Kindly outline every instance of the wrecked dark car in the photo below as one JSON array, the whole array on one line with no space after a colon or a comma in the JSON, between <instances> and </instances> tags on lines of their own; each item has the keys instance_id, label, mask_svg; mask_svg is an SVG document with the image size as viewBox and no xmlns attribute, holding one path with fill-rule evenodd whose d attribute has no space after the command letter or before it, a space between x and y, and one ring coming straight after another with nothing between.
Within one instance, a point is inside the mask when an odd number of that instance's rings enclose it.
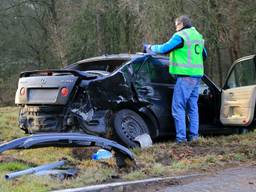
<instances>
[{"instance_id":1,"label":"wrecked dark car","mask_svg":"<svg viewBox=\"0 0 256 192\"><path fill-rule=\"evenodd\" d=\"M168 73L169 58L163 56L144 54L115 54L85 59L59 70L50 70L30 71L21 73L15 99L15 103L20 106L19 125L26 133L51 132L83 132L116 139L129 146L136 146L135 137L147 133L154 139L161 136L175 135L175 130L171 112L171 100L176 79ZM256 82L255 71L255 54L236 61L229 72L228 77L223 89L218 88L206 75L202 78L198 103L200 116L200 133L221 131L227 126L248 128L255 119Z\"/></svg>"}]
</instances>

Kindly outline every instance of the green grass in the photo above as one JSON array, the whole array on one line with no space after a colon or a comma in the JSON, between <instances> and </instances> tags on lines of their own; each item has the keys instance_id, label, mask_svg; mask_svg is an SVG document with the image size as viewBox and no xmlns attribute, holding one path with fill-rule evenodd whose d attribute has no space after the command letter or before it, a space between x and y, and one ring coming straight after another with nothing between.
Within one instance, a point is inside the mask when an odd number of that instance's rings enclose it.
<instances>
[{"instance_id":1,"label":"green grass","mask_svg":"<svg viewBox=\"0 0 256 192\"><path fill-rule=\"evenodd\" d=\"M91 154L98 148L62 148L52 147L35 149L7 151L0 155L0 191L47 191L51 190L85 186L86 185L113 181L113 177L123 180L132 180L160 176L168 176L179 175L194 172L206 172L212 169L214 170L232 166L236 166L243 164L255 163L256 155L256 132L252 132L242 135L235 135L215 137L200 137L198 143L193 143L185 145L178 145L172 142L158 143L152 147L144 150L137 148L131 150L136 156L136 168L120 170L116 166L114 159L102 162L90 160ZM57 179L53 179L48 176L40 177L33 175L27 175L8 181L4 180L4 175L10 172L24 169L60 160L64 158L69 161L68 166L74 166L79 169L78 176L72 179L61 181ZM15 138L24 136L23 132L19 130L17 123L18 109L13 107L0 108L0 142L7 141Z\"/></svg>"},{"instance_id":2,"label":"green grass","mask_svg":"<svg viewBox=\"0 0 256 192\"><path fill-rule=\"evenodd\" d=\"M0 172L5 171L15 171L29 168L29 165L21 162L13 161L11 162L2 162L0 168Z\"/></svg>"},{"instance_id":3,"label":"green grass","mask_svg":"<svg viewBox=\"0 0 256 192\"><path fill-rule=\"evenodd\" d=\"M9 140L23 136L24 134L18 127L18 108L14 107L1 107L0 110L0 142L3 141Z\"/></svg>"}]
</instances>

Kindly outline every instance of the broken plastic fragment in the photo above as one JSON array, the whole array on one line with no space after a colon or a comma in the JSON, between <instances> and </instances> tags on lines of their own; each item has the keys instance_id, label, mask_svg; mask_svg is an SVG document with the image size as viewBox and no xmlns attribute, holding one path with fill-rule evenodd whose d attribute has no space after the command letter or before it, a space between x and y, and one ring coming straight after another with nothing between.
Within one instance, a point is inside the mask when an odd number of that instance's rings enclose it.
<instances>
[{"instance_id":1,"label":"broken plastic fragment","mask_svg":"<svg viewBox=\"0 0 256 192\"><path fill-rule=\"evenodd\" d=\"M151 146L152 146L152 140L150 136L150 135L145 133L145 134L140 135L135 138L134 141L138 142L140 146L142 149L147 148Z\"/></svg>"}]
</instances>

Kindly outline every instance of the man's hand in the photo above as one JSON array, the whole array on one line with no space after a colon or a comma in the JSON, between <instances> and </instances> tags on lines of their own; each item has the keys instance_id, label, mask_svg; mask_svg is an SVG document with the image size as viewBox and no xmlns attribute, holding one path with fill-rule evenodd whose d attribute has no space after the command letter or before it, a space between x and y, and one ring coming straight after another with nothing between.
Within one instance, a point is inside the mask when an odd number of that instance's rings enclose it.
<instances>
[{"instance_id":1,"label":"man's hand","mask_svg":"<svg viewBox=\"0 0 256 192\"><path fill-rule=\"evenodd\" d=\"M151 49L151 45L149 44L143 44L143 52L146 53L155 54Z\"/></svg>"},{"instance_id":2,"label":"man's hand","mask_svg":"<svg viewBox=\"0 0 256 192\"><path fill-rule=\"evenodd\" d=\"M146 53L150 50L151 45L149 44L143 44L143 52Z\"/></svg>"}]
</instances>

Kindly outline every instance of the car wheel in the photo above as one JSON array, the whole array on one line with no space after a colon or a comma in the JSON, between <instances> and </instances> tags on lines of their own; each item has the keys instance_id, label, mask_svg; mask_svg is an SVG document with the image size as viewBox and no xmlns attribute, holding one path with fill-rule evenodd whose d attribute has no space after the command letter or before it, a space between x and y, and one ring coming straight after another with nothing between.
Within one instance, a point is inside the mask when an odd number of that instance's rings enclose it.
<instances>
[{"instance_id":1,"label":"car wheel","mask_svg":"<svg viewBox=\"0 0 256 192\"><path fill-rule=\"evenodd\" d=\"M131 110L127 109L124 109L119 111L114 115L113 126L114 130L119 140L127 146L130 147L134 147L138 146L138 142L134 142L135 137L146 133L149 134L149 130L147 125L141 116L135 112Z\"/></svg>"}]
</instances>

